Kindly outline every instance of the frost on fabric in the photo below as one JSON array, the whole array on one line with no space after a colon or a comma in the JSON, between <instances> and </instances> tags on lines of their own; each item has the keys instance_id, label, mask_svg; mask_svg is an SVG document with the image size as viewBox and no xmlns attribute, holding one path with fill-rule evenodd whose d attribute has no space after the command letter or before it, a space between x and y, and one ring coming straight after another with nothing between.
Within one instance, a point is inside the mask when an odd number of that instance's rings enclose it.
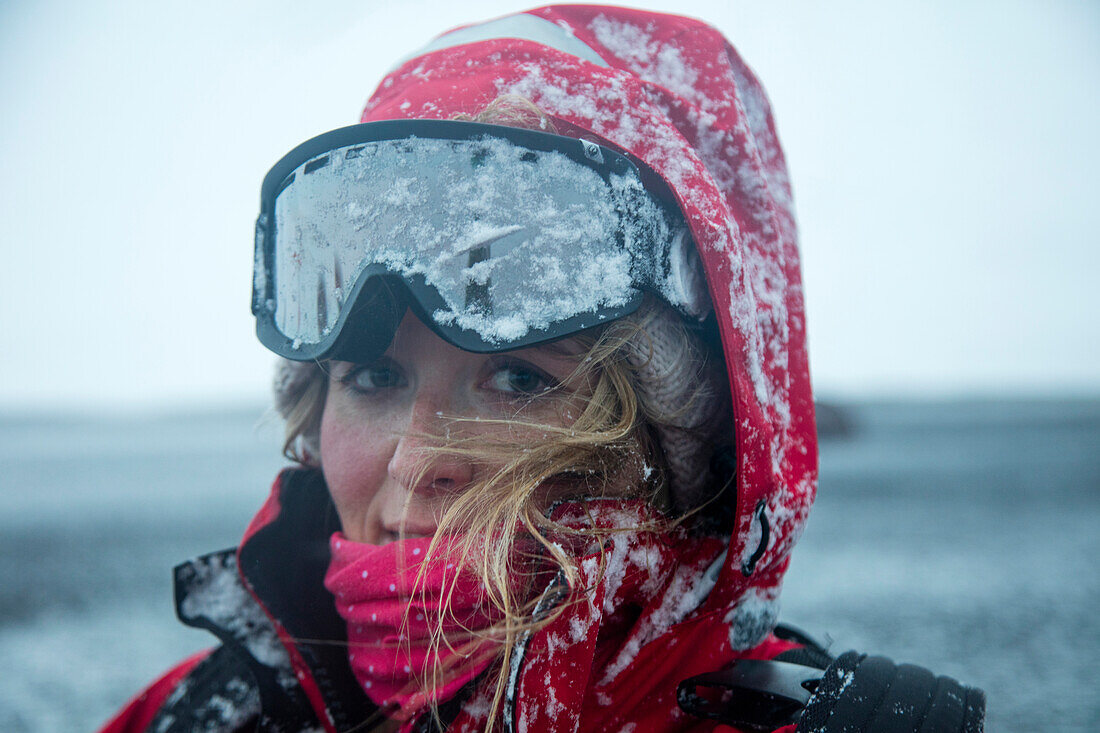
<instances>
[{"instance_id":1,"label":"frost on fabric","mask_svg":"<svg viewBox=\"0 0 1100 733\"><path fill-rule=\"evenodd\" d=\"M722 189L727 190L735 185L732 163L734 157L729 132L717 124L720 115L727 114L729 109L736 104L736 98L728 94L727 87L699 84L700 70L698 63L685 58L683 49L676 43L665 43L653 36L654 27L644 27L599 15L592 20L589 26L599 42L623 61L631 71L647 81L665 88L681 99L690 103L686 111L690 123L694 125L696 138L693 142L709 172ZM706 64L708 74L714 74L721 60L717 59Z\"/></svg>"},{"instance_id":2,"label":"frost on fabric","mask_svg":"<svg viewBox=\"0 0 1100 733\"><path fill-rule=\"evenodd\" d=\"M592 628L592 624L581 617L577 616L570 619L570 643L577 644L584 640L588 635Z\"/></svg>"},{"instance_id":3,"label":"frost on fabric","mask_svg":"<svg viewBox=\"0 0 1100 733\"><path fill-rule=\"evenodd\" d=\"M665 116L662 110L646 100L636 100L638 104L627 104L632 76L623 72L609 78L601 78L598 84L585 81L582 75L571 81L569 67L549 68L547 64L525 63L516 65L521 77L497 85L498 94L515 94L526 97L550 114L572 120L630 151L647 150L651 155L642 157L662 173L674 189L684 191L697 181L703 164L672 126L658 124Z\"/></svg>"},{"instance_id":4,"label":"frost on fabric","mask_svg":"<svg viewBox=\"0 0 1100 733\"><path fill-rule=\"evenodd\" d=\"M803 533L815 493L813 477L806 477L788 494L776 497L769 506L768 515L774 531L772 535L777 538L769 550L776 557L780 557L788 553L798 541Z\"/></svg>"},{"instance_id":5,"label":"frost on fabric","mask_svg":"<svg viewBox=\"0 0 1100 733\"><path fill-rule=\"evenodd\" d=\"M764 164L763 171L770 183L768 190L784 210L789 211L793 210L793 203L788 172L781 154L781 149L769 123L771 116L771 106L760 84L750 79L743 64L730 64L730 71L734 77L741 105L753 136L762 143L757 146Z\"/></svg>"},{"instance_id":6,"label":"frost on fabric","mask_svg":"<svg viewBox=\"0 0 1100 733\"><path fill-rule=\"evenodd\" d=\"M745 365L757 402L777 418L784 434L789 424L788 390L785 375L789 337L786 300L787 278L770 196L772 188L760 169L761 161L741 112L739 127L729 131L718 124L718 116L737 106L735 100L713 99L694 91L689 98L698 106L687 113L698 128L692 145L667 120L668 111L653 100L630 94L632 75L599 79L599 83L585 82L583 74L571 79L567 69L535 64L519 64L520 78L498 84L498 92L522 95L549 113L571 120L638 154L665 177L676 191L716 190L720 197L714 200L699 195L690 202L708 220L710 244L724 252L735 275L730 282L731 319L748 340ZM677 87L691 77L678 71L684 63L679 50L670 46L656 54L664 60L635 71L660 75L649 80L686 95L692 90ZM628 24L596 18L592 29L630 58L629 46L646 32ZM752 219L741 228L725 205L732 192Z\"/></svg>"},{"instance_id":7,"label":"frost on fabric","mask_svg":"<svg viewBox=\"0 0 1100 733\"><path fill-rule=\"evenodd\" d=\"M231 727L242 725L251 716L252 711L246 708L242 708L235 700L218 695L211 695L205 702L205 706L218 720L223 721ZM258 693L254 692L258 702Z\"/></svg>"},{"instance_id":8,"label":"frost on fabric","mask_svg":"<svg viewBox=\"0 0 1100 733\"><path fill-rule=\"evenodd\" d=\"M824 702L829 709L834 707L854 680L855 669L834 668L825 672L821 682L811 700L811 704ZM826 733L826 725L820 725L807 729L806 733ZM835 675L836 685L829 679L828 675ZM961 710L962 701L955 698ZM826 721L832 722L827 716Z\"/></svg>"},{"instance_id":9,"label":"frost on fabric","mask_svg":"<svg viewBox=\"0 0 1100 733\"><path fill-rule=\"evenodd\" d=\"M325 165L308 174L301 173L277 200L276 322L282 332L314 343L332 331L347 292L366 264L379 264L406 278L421 278L441 296L445 304L432 315L438 323L474 331L488 342L508 341L574 316L624 304L638 293L633 286L636 277L651 276L652 242L670 242L670 224L634 174L611 176L608 184L594 171L557 152L533 153L502 139L460 141L409 138L331 152Z\"/></svg>"},{"instance_id":10,"label":"frost on fabric","mask_svg":"<svg viewBox=\"0 0 1100 733\"><path fill-rule=\"evenodd\" d=\"M694 127L691 142L712 178L730 202L748 217L750 226L741 227L734 240L741 240L745 249L744 265L748 283L733 281L731 289L731 316L748 338L747 365L757 401L771 412L784 434L790 426L788 386L789 348L787 248L793 249L795 239L790 188L782 153L770 124L770 104L735 52L723 49L713 58L685 58L691 52L688 39L677 37L669 43L655 37L656 26L644 27L600 14L588 24L597 41L642 79L665 88L687 103L683 112ZM729 83L702 82L728 74ZM778 443L772 446L773 455L782 449Z\"/></svg>"},{"instance_id":11,"label":"frost on fabric","mask_svg":"<svg viewBox=\"0 0 1100 733\"><path fill-rule=\"evenodd\" d=\"M188 718L193 721L192 730L213 731L237 730L262 711L258 690L241 678L232 678L225 686L222 694L213 694L189 703ZM177 727L178 719L169 712L173 706L180 703L188 691L189 687L186 678L166 700L162 707L162 711L151 723L150 731L154 733L165 733Z\"/></svg>"},{"instance_id":12,"label":"frost on fabric","mask_svg":"<svg viewBox=\"0 0 1100 733\"><path fill-rule=\"evenodd\" d=\"M778 589L770 588L749 588L734 607L723 619L729 626L729 637L731 648L740 651L749 649L761 643L774 628L778 620L779 606L777 597Z\"/></svg>"},{"instance_id":13,"label":"frost on fabric","mask_svg":"<svg viewBox=\"0 0 1100 733\"><path fill-rule=\"evenodd\" d=\"M633 663L641 649L664 634L674 625L684 620L704 602L715 585L725 554L700 557L687 563L654 533L642 530L618 532L611 536L602 556L594 555L583 559L580 564L582 584L589 587L601 586L602 602L593 605L594 594L588 595L589 612L570 620L567 637L548 639L548 646L577 644L589 636L592 629L627 605L638 604L648 609L637 621L615 656L609 660L599 684L608 684ZM613 503L591 505L590 514L595 526L618 527L639 526L639 517L634 511Z\"/></svg>"},{"instance_id":14,"label":"frost on fabric","mask_svg":"<svg viewBox=\"0 0 1100 733\"><path fill-rule=\"evenodd\" d=\"M487 719L491 710L493 696L491 688L485 686L477 687L475 692L469 700L463 705L463 710L472 717L476 719Z\"/></svg>"},{"instance_id":15,"label":"frost on fabric","mask_svg":"<svg viewBox=\"0 0 1100 733\"><path fill-rule=\"evenodd\" d=\"M589 25L599 43L620 58L635 73L646 80L656 83L693 102L707 101L706 96L698 93L697 88L698 72L685 62L681 50L673 45L656 42L652 37L652 28L643 28L632 23L618 21L601 14L593 19Z\"/></svg>"},{"instance_id":16,"label":"frost on fabric","mask_svg":"<svg viewBox=\"0 0 1100 733\"><path fill-rule=\"evenodd\" d=\"M545 690L546 696L544 702L544 710L550 717L557 718L567 712L566 706L557 699L556 688L553 680L548 674L545 681Z\"/></svg>"},{"instance_id":17,"label":"frost on fabric","mask_svg":"<svg viewBox=\"0 0 1100 733\"><path fill-rule=\"evenodd\" d=\"M620 652L608 663L600 684L609 684L624 670L632 664L642 647L661 636L676 624L684 620L705 601L715 584L726 555L724 551L705 570L695 565L677 565L658 548L651 545L633 548L627 556L628 562L622 572L644 573L641 589L644 597L657 597L658 603L639 620Z\"/></svg>"},{"instance_id":18,"label":"frost on fabric","mask_svg":"<svg viewBox=\"0 0 1100 733\"><path fill-rule=\"evenodd\" d=\"M837 699L841 696L854 679L854 670L846 670L836 669L835 672L841 681L840 686L836 694Z\"/></svg>"},{"instance_id":19,"label":"frost on fabric","mask_svg":"<svg viewBox=\"0 0 1100 733\"><path fill-rule=\"evenodd\" d=\"M285 688L293 688L296 683L290 659L267 616L241 583L237 571L236 558L231 552L199 558L186 565L186 594L180 605L181 615L190 620L205 617L216 625L229 631L258 662L272 668L277 672L280 684Z\"/></svg>"}]
</instances>

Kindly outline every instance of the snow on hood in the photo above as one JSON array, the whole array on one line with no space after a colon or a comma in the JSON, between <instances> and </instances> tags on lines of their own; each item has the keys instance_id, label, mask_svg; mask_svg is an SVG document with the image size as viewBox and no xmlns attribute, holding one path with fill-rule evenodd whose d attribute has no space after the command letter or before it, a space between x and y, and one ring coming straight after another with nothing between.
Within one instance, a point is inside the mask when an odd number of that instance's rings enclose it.
<instances>
[{"instance_id":1,"label":"snow on hood","mask_svg":"<svg viewBox=\"0 0 1100 733\"><path fill-rule=\"evenodd\" d=\"M755 76L718 31L697 20L630 9L593 6L549 6L450 32L391 72L368 101L361 121L409 118L448 119L460 113L475 113L501 94L518 94L531 100L571 134L588 136L632 153L663 177L672 188L687 218L702 261L719 324L732 393L737 467L736 519L725 564L703 608L750 616L763 598L774 599L816 491L817 447L807 359L804 314L794 213L786 166L767 98Z\"/></svg>"}]
</instances>

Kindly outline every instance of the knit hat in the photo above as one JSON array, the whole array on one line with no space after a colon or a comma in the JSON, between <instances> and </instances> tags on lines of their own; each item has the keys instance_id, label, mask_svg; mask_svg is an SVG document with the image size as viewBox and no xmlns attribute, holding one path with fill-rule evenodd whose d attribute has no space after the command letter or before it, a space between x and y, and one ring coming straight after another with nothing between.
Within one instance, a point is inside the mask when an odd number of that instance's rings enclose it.
<instances>
[{"instance_id":1,"label":"knit hat","mask_svg":"<svg viewBox=\"0 0 1100 733\"><path fill-rule=\"evenodd\" d=\"M725 366L708 359L705 347L700 338L688 331L682 318L675 310L663 303L658 303L643 315L638 335L627 343L627 361L635 370L634 385L645 416L653 427L669 471L668 480L674 512L683 513L699 506L710 498L713 490L710 463L716 441L727 426L728 402Z\"/></svg>"}]
</instances>

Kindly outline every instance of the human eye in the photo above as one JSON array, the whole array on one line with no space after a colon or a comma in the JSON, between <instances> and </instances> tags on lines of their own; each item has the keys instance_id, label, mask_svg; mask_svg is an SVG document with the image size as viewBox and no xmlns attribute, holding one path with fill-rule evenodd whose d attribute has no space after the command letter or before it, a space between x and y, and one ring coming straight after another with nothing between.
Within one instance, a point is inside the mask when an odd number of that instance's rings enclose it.
<instances>
[{"instance_id":1,"label":"human eye","mask_svg":"<svg viewBox=\"0 0 1100 733\"><path fill-rule=\"evenodd\" d=\"M349 369L338 381L356 391L369 394L389 389L405 386L406 382L404 375L396 364L388 359L382 359L374 363L362 365L356 365Z\"/></svg>"},{"instance_id":2,"label":"human eye","mask_svg":"<svg viewBox=\"0 0 1100 733\"><path fill-rule=\"evenodd\" d=\"M494 364L493 371L487 381L487 386L495 391L515 396L532 397L546 392L556 386L555 380L537 367L521 360L509 360Z\"/></svg>"}]
</instances>

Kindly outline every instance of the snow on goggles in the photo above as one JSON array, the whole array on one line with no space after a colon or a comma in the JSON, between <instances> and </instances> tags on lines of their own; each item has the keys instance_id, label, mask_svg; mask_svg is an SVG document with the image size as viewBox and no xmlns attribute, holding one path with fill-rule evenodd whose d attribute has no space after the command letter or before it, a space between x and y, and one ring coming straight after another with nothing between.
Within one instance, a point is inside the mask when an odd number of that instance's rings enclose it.
<instances>
[{"instance_id":1,"label":"snow on goggles","mask_svg":"<svg viewBox=\"0 0 1100 733\"><path fill-rule=\"evenodd\" d=\"M335 130L303 143L280 160L264 178L256 234L252 308L261 342L277 354L295 360L334 358L361 362L376 358L387 348L406 309L411 308L439 336L461 349L484 353L520 348L560 338L633 312L649 289L690 313L689 285L697 270L697 256L684 221L664 182L617 152L588 141L517 128L452 121L402 120L366 123Z\"/></svg>"}]
</instances>

